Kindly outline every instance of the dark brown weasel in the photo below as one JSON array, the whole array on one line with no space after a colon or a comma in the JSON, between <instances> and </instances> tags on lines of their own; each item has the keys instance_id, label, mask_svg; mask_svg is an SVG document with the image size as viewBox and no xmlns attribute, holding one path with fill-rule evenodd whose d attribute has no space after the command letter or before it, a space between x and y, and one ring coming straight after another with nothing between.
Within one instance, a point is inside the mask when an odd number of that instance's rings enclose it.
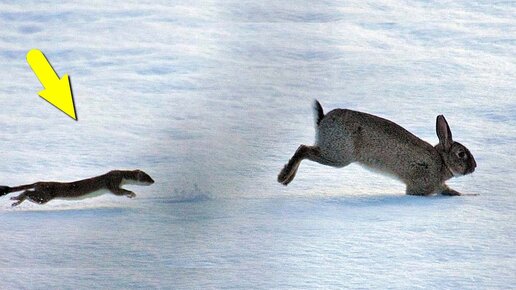
<instances>
[{"instance_id":1,"label":"dark brown weasel","mask_svg":"<svg viewBox=\"0 0 516 290\"><path fill-rule=\"evenodd\" d=\"M100 195L109 192L120 196L124 195L130 198L137 196L134 192L121 188L124 184L147 185L154 183L154 180L147 174L140 170L114 170L99 176L72 182L63 183L61 182L38 182L31 184L14 187L0 186L0 196L13 192L24 190L26 191L10 199L16 201L11 206L17 206L27 199L32 202L40 204L44 204L51 200L56 198L65 199L81 199Z\"/></svg>"}]
</instances>

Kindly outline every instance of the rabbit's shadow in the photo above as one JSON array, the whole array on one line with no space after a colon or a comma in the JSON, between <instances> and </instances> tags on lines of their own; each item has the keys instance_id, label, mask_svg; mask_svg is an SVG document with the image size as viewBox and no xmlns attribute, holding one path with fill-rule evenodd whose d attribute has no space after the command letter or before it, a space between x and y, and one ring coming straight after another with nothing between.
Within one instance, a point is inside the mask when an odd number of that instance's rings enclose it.
<instances>
[{"instance_id":1,"label":"rabbit's shadow","mask_svg":"<svg viewBox=\"0 0 516 290\"><path fill-rule=\"evenodd\" d=\"M426 206L434 204L438 204L455 198L441 195L422 196L400 195L382 195L378 194L376 195L355 195L349 196L329 197L325 198L325 202L337 205L353 207L364 207L387 206Z\"/></svg>"}]
</instances>

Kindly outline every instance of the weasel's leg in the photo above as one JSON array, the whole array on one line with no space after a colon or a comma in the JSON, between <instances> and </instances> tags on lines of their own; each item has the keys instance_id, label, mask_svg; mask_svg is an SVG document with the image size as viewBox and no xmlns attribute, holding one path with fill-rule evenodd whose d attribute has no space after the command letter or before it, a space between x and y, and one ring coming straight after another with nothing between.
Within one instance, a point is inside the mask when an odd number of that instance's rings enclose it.
<instances>
[{"instance_id":1,"label":"weasel's leg","mask_svg":"<svg viewBox=\"0 0 516 290\"><path fill-rule=\"evenodd\" d=\"M32 202L39 204L45 204L53 198L52 193L51 195L48 191L42 190L36 190L26 194L28 199Z\"/></svg>"},{"instance_id":2,"label":"weasel's leg","mask_svg":"<svg viewBox=\"0 0 516 290\"><path fill-rule=\"evenodd\" d=\"M11 197L11 200L17 200L17 202L13 203L12 206L16 206L20 204L27 199L32 202L39 204L44 204L51 200L53 198L51 194L48 193L43 191L31 190L26 190L26 191L19 195L15 197Z\"/></svg>"},{"instance_id":3,"label":"weasel's leg","mask_svg":"<svg viewBox=\"0 0 516 290\"><path fill-rule=\"evenodd\" d=\"M294 178L297 172L299 166L302 160L307 159L324 164L325 163L320 154L319 148L315 146L300 145L293 156L280 172L278 176L278 182L284 185L288 185Z\"/></svg>"},{"instance_id":4,"label":"weasel's leg","mask_svg":"<svg viewBox=\"0 0 516 290\"><path fill-rule=\"evenodd\" d=\"M125 195L130 198L133 198L137 195L133 192L122 188L116 187L112 188L109 188L109 189L113 194L118 195L120 196Z\"/></svg>"},{"instance_id":5,"label":"weasel's leg","mask_svg":"<svg viewBox=\"0 0 516 290\"><path fill-rule=\"evenodd\" d=\"M12 203L11 207L17 206L27 199L27 194L33 192L28 190L22 193L17 196L11 197L10 200L16 200L16 202Z\"/></svg>"}]
</instances>

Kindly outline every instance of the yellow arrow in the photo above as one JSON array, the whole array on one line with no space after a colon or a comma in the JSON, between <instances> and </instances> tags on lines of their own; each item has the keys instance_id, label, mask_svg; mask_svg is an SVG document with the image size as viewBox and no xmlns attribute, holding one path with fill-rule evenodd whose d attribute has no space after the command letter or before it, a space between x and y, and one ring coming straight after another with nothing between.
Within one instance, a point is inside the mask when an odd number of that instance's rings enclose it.
<instances>
[{"instance_id":1,"label":"yellow arrow","mask_svg":"<svg viewBox=\"0 0 516 290\"><path fill-rule=\"evenodd\" d=\"M38 78L45 89L38 93L40 97L41 97L59 109L75 120L77 120L73 98L68 74L66 74L60 79L42 52L37 49L33 49L28 52L26 57L28 63Z\"/></svg>"}]
</instances>

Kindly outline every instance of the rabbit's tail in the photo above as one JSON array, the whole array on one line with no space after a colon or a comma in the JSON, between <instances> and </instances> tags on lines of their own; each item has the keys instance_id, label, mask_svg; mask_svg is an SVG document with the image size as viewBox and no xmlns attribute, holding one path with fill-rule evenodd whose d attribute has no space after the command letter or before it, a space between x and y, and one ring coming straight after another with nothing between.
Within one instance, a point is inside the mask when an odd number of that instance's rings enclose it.
<instances>
[{"instance_id":1,"label":"rabbit's tail","mask_svg":"<svg viewBox=\"0 0 516 290\"><path fill-rule=\"evenodd\" d=\"M321 105L318 100L314 100L314 104L313 104L315 120L317 126L319 125L321 121L324 117L324 114L323 109Z\"/></svg>"}]
</instances>

